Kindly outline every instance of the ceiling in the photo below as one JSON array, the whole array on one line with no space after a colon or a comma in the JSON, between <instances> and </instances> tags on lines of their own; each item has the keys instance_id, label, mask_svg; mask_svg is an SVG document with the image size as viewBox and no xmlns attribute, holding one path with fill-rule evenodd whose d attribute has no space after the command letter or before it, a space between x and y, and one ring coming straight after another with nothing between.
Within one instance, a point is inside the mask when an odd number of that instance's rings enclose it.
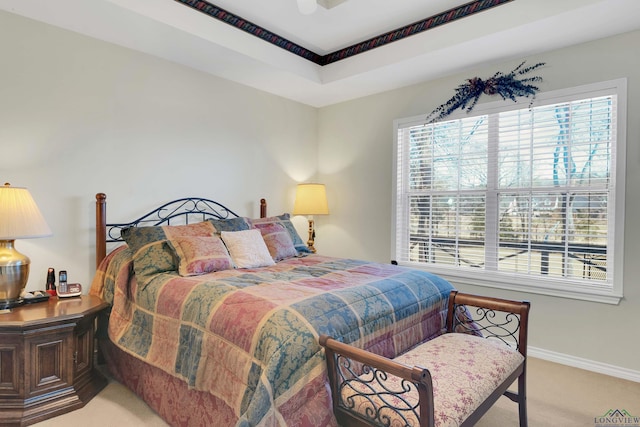
<instances>
[{"instance_id":1,"label":"ceiling","mask_svg":"<svg viewBox=\"0 0 640 427\"><path fill-rule=\"evenodd\" d=\"M0 9L143 52L315 107L320 107L417 83L488 63L521 58L541 52L634 30L640 29L640 0L475 0L318 0L322 5L309 15L301 14L295 0L209 0L208 10L228 12L224 21L189 5L198 4L198 0L0 0ZM465 5L494 6L476 13L463 13L459 19L451 19L452 14L442 13ZM445 16L440 25L427 25L423 31L409 32L410 24L427 22L427 18ZM386 32L398 36L396 41L386 43ZM365 41L375 42L378 47L362 49ZM322 58L334 57L334 61L322 66ZM407 26L407 36L396 30ZM265 34L278 43L265 42ZM229 16L234 18L234 26L228 23ZM306 58L295 52L307 52ZM319 63L308 58L320 58Z\"/></svg>"}]
</instances>

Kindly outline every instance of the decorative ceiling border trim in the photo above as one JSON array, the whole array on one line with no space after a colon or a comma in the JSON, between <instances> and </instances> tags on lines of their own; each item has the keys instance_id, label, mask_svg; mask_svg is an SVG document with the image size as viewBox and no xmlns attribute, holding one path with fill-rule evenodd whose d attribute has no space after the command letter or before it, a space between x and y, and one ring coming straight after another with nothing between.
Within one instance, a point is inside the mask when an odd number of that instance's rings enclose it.
<instances>
[{"instance_id":1,"label":"decorative ceiling border trim","mask_svg":"<svg viewBox=\"0 0 640 427\"><path fill-rule=\"evenodd\" d=\"M317 64L322 65L322 56L317 54L278 35L243 18L227 11L213 4L203 0L175 0L218 20L228 24L281 48Z\"/></svg>"},{"instance_id":2,"label":"decorative ceiling border trim","mask_svg":"<svg viewBox=\"0 0 640 427\"><path fill-rule=\"evenodd\" d=\"M220 21L233 26L265 41L319 65L324 66L385 45L483 11L515 0L478 0L470 2L408 25L325 55L320 55L245 19L204 0L174 0Z\"/></svg>"}]
</instances>

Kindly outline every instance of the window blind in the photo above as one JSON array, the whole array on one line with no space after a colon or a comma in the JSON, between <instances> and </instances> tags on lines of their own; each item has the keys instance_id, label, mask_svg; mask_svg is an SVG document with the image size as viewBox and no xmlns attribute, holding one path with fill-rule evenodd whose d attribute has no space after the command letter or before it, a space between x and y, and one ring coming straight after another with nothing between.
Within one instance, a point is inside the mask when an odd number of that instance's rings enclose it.
<instances>
[{"instance_id":1,"label":"window blind","mask_svg":"<svg viewBox=\"0 0 640 427\"><path fill-rule=\"evenodd\" d=\"M575 286L609 290L614 288L613 260L616 177L618 94L616 90L583 92L548 99L532 108L527 105L504 103L497 108L493 105L477 114L434 123L425 123L416 118L396 122L394 258L401 263L442 267L457 271L480 271L500 275L529 277L556 286Z\"/></svg>"}]
</instances>

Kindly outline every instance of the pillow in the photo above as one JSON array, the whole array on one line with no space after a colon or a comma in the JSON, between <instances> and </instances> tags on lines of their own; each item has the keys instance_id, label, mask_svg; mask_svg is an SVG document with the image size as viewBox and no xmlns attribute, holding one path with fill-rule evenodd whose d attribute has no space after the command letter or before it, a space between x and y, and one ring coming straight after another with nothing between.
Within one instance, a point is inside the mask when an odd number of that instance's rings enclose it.
<instances>
[{"instance_id":1,"label":"pillow","mask_svg":"<svg viewBox=\"0 0 640 427\"><path fill-rule=\"evenodd\" d=\"M256 224L255 227L259 229L267 247L274 261L279 261L297 256L297 251L289 234L289 233L283 225L279 223L265 223L263 224Z\"/></svg>"},{"instance_id":2,"label":"pillow","mask_svg":"<svg viewBox=\"0 0 640 427\"><path fill-rule=\"evenodd\" d=\"M232 232L221 231L221 237L227 247L236 268L253 268L273 265L275 264L262 237L260 230L256 229L245 230Z\"/></svg>"},{"instance_id":3,"label":"pillow","mask_svg":"<svg viewBox=\"0 0 640 427\"><path fill-rule=\"evenodd\" d=\"M226 248L219 236L192 236L190 237L178 237L169 241L179 260L178 273L182 276L191 276L204 274L233 268L232 261Z\"/></svg>"},{"instance_id":4,"label":"pillow","mask_svg":"<svg viewBox=\"0 0 640 427\"><path fill-rule=\"evenodd\" d=\"M235 218L221 219L214 219L212 218L207 220L215 227L216 232L219 234L223 231L230 231L228 232L236 231L247 230L251 228L248 218L240 217Z\"/></svg>"},{"instance_id":5,"label":"pillow","mask_svg":"<svg viewBox=\"0 0 640 427\"><path fill-rule=\"evenodd\" d=\"M290 213L286 213L277 216L255 219L250 220L251 225L255 227L257 224L276 223L280 224L285 227L289 234L295 248L299 253L311 253L308 247L303 241L297 232L295 228L290 219Z\"/></svg>"},{"instance_id":6,"label":"pillow","mask_svg":"<svg viewBox=\"0 0 640 427\"><path fill-rule=\"evenodd\" d=\"M215 229L209 221L205 221L198 223L185 225L173 226L133 227L122 230L121 235L133 253L133 264L136 275L139 279L144 281L153 275L164 272L178 270L177 258L173 249L168 240L180 237L197 236L215 236Z\"/></svg>"}]
</instances>

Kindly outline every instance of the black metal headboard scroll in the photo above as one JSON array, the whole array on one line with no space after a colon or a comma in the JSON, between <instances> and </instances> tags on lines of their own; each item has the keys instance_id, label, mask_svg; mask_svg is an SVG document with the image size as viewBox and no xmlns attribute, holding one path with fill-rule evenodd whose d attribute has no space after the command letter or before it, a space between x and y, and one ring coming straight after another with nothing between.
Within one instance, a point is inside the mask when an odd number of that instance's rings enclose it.
<instances>
[{"instance_id":1,"label":"black metal headboard scroll","mask_svg":"<svg viewBox=\"0 0 640 427\"><path fill-rule=\"evenodd\" d=\"M177 199L167 203L130 222L122 223L106 223L106 194L99 192L96 196L96 266L106 257L106 243L122 242L121 230L131 227L152 226L178 224L186 224L203 221L210 218L219 219L224 219L238 217L236 213L219 203L209 199L194 197ZM260 217L266 217L266 199L260 199Z\"/></svg>"}]
</instances>

